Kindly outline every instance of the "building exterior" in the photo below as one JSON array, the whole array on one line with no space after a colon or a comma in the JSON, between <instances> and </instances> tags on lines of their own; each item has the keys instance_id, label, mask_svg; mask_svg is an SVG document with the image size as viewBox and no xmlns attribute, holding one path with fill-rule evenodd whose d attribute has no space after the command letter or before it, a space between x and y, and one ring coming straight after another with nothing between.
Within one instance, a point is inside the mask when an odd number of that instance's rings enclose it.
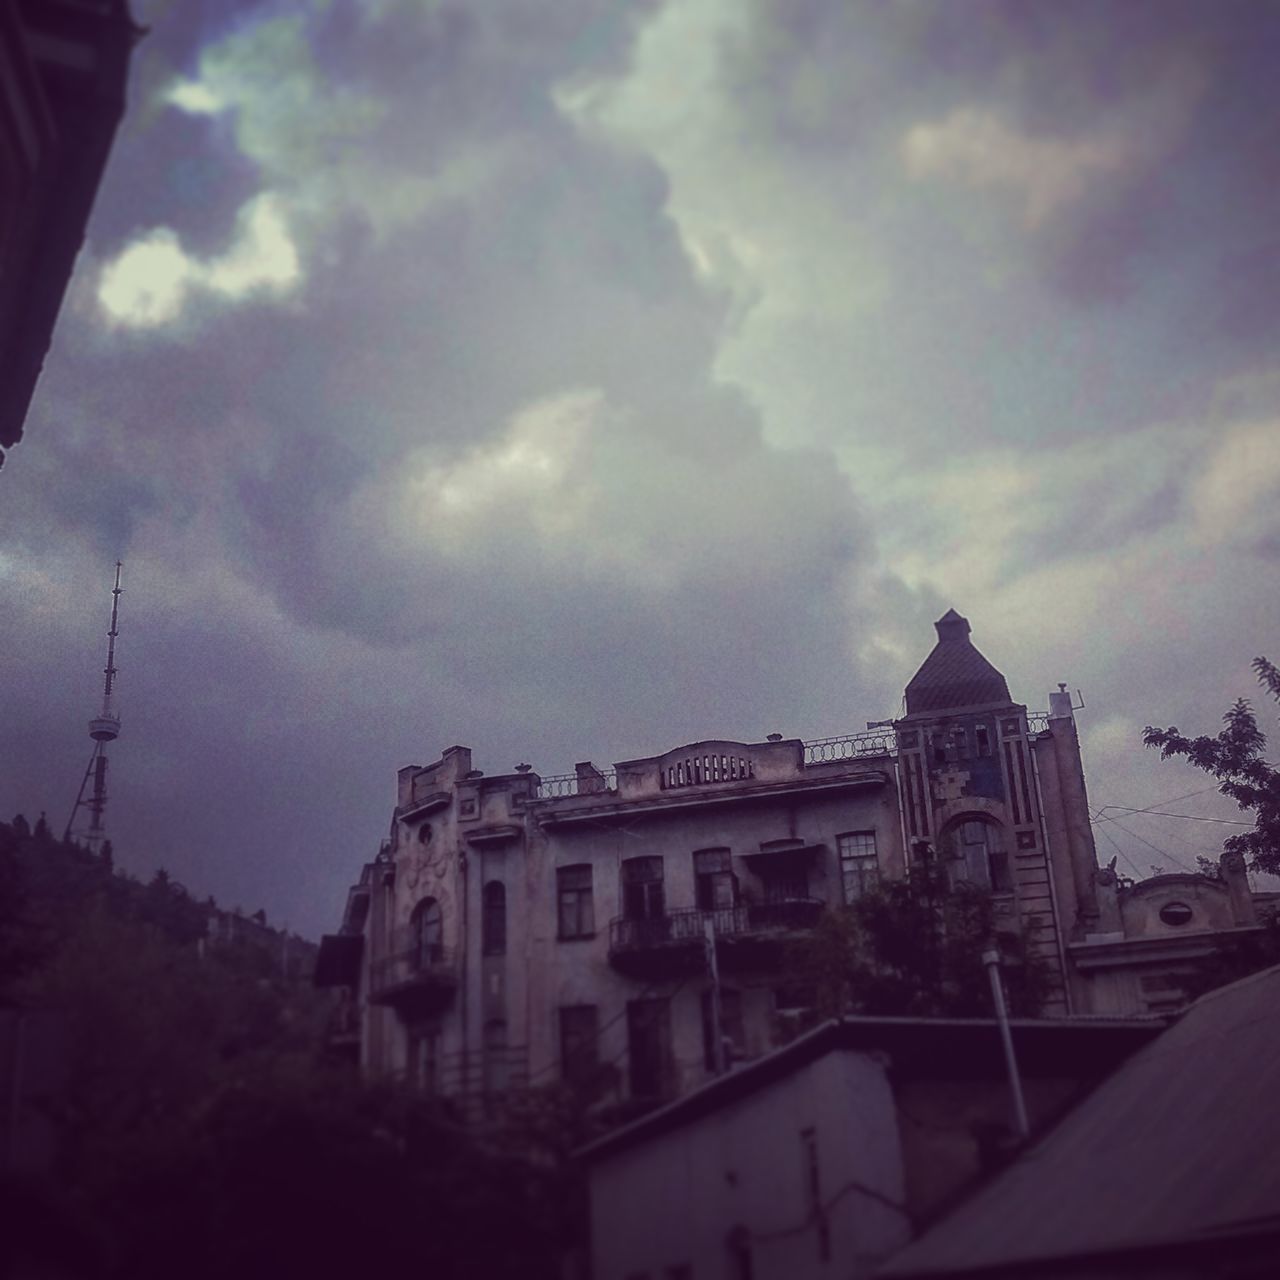
<instances>
[{"instance_id":1,"label":"building exterior","mask_svg":"<svg viewBox=\"0 0 1280 1280\"><path fill-rule=\"evenodd\" d=\"M1119 880L1113 864L1099 869L1095 876L1099 914L1094 931L1068 943L1068 957L1091 1012L1122 1013L1133 1010L1169 1011L1183 1006L1199 972L1224 950L1260 936L1277 907L1275 893L1252 893L1242 856L1228 853L1221 856L1217 878L1191 873L1162 874L1137 882Z\"/></svg>"},{"instance_id":2,"label":"building exterior","mask_svg":"<svg viewBox=\"0 0 1280 1280\"><path fill-rule=\"evenodd\" d=\"M990 1020L847 1018L825 1024L786 1046L588 1145L580 1153L591 1199L591 1274L597 1280L660 1280L696 1276L787 1280L808 1275L865 1276L902 1247L963 1190L1003 1162L1011 1148L1013 1116L998 1027ZM1011 1028L1033 1133L1043 1130L1164 1027L1163 1021L1019 1020Z\"/></svg>"},{"instance_id":3,"label":"building exterior","mask_svg":"<svg viewBox=\"0 0 1280 1280\"><path fill-rule=\"evenodd\" d=\"M23 425L124 105L129 56L140 31L130 19L127 0L0 0L0 179L0 399L0 457L21 438Z\"/></svg>"},{"instance_id":4,"label":"building exterior","mask_svg":"<svg viewBox=\"0 0 1280 1280\"><path fill-rule=\"evenodd\" d=\"M906 688L904 716L846 737L808 742L776 736L751 744L711 739L603 769L583 761L571 776L541 777L526 765L499 777L479 774L466 747L452 747L431 765L401 768L389 838L350 892L342 930L322 943L316 981L345 988L353 1026L344 1047L369 1072L390 1073L490 1106L515 1087L563 1082L585 1084L623 1105L648 1105L686 1093L733 1063L756 1058L792 1037L806 1000L786 979L786 942L879 880L904 876L911 858L934 849L953 878L974 882L993 893L1001 928L1025 931L1053 978L1046 1014L1089 1011L1090 983L1073 967L1070 946L1100 932L1103 921L1077 733L1069 694L1054 693L1046 716L1013 701L1005 679L973 646L967 621L953 611L937 622L937 643Z\"/></svg>"},{"instance_id":5,"label":"building exterior","mask_svg":"<svg viewBox=\"0 0 1280 1280\"><path fill-rule=\"evenodd\" d=\"M1137 1052L1017 1160L931 1226L876 1273L892 1280L931 1280L997 1278L1076 1280L1124 1277L1146 1280L1257 1280L1276 1275L1280 1239L1280 1106L1276 1102L1275 1065L1280 1049L1280 968L1273 968L1206 994L1155 1039Z\"/></svg>"}]
</instances>

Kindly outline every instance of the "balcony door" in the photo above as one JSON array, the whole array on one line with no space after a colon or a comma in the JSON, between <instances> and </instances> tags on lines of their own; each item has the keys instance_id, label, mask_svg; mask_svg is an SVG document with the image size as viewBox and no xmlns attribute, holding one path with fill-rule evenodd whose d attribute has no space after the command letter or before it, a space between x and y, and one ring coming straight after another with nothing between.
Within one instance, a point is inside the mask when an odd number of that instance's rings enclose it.
<instances>
[{"instance_id":1,"label":"balcony door","mask_svg":"<svg viewBox=\"0 0 1280 1280\"><path fill-rule=\"evenodd\" d=\"M730 850L725 848L695 851L694 855L697 907L705 911L715 911L734 908L737 897L737 882L733 873Z\"/></svg>"},{"instance_id":2,"label":"balcony door","mask_svg":"<svg viewBox=\"0 0 1280 1280\"><path fill-rule=\"evenodd\" d=\"M426 969L441 962L443 958L442 933L442 916L439 902L435 898L429 897L419 902L414 909L410 919L410 929L413 966L419 970Z\"/></svg>"}]
</instances>

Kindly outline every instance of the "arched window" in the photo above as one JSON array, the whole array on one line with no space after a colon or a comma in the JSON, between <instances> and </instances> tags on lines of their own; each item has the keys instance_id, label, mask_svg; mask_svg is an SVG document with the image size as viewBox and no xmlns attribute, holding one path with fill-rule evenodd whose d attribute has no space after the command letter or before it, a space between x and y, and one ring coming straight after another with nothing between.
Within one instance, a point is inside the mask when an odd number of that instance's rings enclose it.
<instances>
[{"instance_id":1,"label":"arched window","mask_svg":"<svg viewBox=\"0 0 1280 1280\"><path fill-rule=\"evenodd\" d=\"M1012 889L1003 829L998 823L983 817L963 818L949 829L945 838L952 882L965 881L996 893L1008 892Z\"/></svg>"},{"instance_id":2,"label":"arched window","mask_svg":"<svg viewBox=\"0 0 1280 1280\"><path fill-rule=\"evenodd\" d=\"M434 897L426 897L415 906L410 919L410 932L414 967L421 969L440 963L443 959L442 932L442 916L439 902Z\"/></svg>"},{"instance_id":3,"label":"arched window","mask_svg":"<svg viewBox=\"0 0 1280 1280\"><path fill-rule=\"evenodd\" d=\"M506 914L505 887L500 881L491 881L484 886L482 896L482 952L486 955L503 955L506 951Z\"/></svg>"}]
</instances>

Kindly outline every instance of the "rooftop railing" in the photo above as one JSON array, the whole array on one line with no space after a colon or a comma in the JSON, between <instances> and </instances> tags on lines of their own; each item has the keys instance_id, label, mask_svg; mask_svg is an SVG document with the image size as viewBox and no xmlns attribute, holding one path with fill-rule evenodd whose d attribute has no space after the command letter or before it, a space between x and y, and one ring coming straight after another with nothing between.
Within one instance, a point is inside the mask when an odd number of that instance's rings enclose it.
<instances>
[{"instance_id":1,"label":"rooftop railing","mask_svg":"<svg viewBox=\"0 0 1280 1280\"><path fill-rule=\"evenodd\" d=\"M858 759L897 755L897 746L895 733L891 725L867 731L803 741L804 765L813 765ZM617 776L615 767L605 767L596 776L571 773L541 777L534 799L541 800L617 792ZM1049 715L1043 711L1027 714L1028 733L1034 736L1049 729ZM714 781L737 781L726 772L723 777L717 775L708 779Z\"/></svg>"}]
</instances>

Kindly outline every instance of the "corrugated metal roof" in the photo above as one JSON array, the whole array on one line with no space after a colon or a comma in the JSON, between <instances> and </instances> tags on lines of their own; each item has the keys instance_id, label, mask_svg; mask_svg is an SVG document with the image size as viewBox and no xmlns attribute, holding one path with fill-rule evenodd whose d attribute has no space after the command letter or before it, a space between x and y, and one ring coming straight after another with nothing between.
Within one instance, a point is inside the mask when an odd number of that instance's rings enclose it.
<instances>
[{"instance_id":1,"label":"corrugated metal roof","mask_svg":"<svg viewBox=\"0 0 1280 1280\"><path fill-rule=\"evenodd\" d=\"M974 647L969 637L970 628L967 621L952 609L935 624L939 637L936 645L905 689L907 715L954 708L1001 703L1009 704L1012 700L1005 677Z\"/></svg>"},{"instance_id":2,"label":"corrugated metal roof","mask_svg":"<svg viewBox=\"0 0 1280 1280\"><path fill-rule=\"evenodd\" d=\"M884 1277L939 1276L995 1267L1022 1266L1029 1275L1038 1263L1220 1237L1247 1225L1280 1218L1280 973L1280 966L1202 997L1171 1028L1129 1060L1034 1147L880 1270Z\"/></svg>"}]
</instances>

